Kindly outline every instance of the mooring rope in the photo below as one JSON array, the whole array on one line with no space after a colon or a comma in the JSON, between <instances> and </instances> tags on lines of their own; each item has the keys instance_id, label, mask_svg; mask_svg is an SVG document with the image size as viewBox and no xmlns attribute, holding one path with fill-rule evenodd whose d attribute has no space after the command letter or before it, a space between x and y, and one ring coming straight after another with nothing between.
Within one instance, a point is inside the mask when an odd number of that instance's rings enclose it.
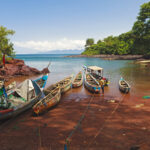
<instances>
[{"instance_id":1,"label":"mooring rope","mask_svg":"<svg viewBox=\"0 0 150 150\"><path fill-rule=\"evenodd\" d=\"M94 97L95 93L91 96L91 98L84 112L80 118L77 124L74 128L70 133L68 137L67 137L65 141L66 143L64 147L64 150L67 150L67 146L69 146L70 145L69 140L78 128L81 124L87 112Z\"/></svg>"},{"instance_id":2,"label":"mooring rope","mask_svg":"<svg viewBox=\"0 0 150 150\"><path fill-rule=\"evenodd\" d=\"M90 145L91 145L96 138L101 132L104 128L106 123L112 116L116 111L120 105L123 101L126 95L123 96L123 97L116 106L111 113L106 119L103 124L103 125L98 131L95 135L91 142L89 142L87 149L88 150Z\"/></svg>"},{"instance_id":3,"label":"mooring rope","mask_svg":"<svg viewBox=\"0 0 150 150\"><path fill-rule=\"evenodd\" d=\"M40 125L38 126L39 130L38 129L39 133L39 140L40 144L39 142L40 145L40 149L42 145L41 136L41 134Z\"/></svg>"},{"instance_id":4,"label":"mooring rope","mask_svg":"<svg viewBox=\"0 0 150 150\"><path fill-rule=\"evenodd\" d=\"M38 128L37 135L39 138L39 150L41 149L42 144L41 137L41 133L40 124L37 120L37 118L36 119L36 120ZM40 117L39 116L41 115L37 114L36 117Z\"/></svg>"}]
</instances>

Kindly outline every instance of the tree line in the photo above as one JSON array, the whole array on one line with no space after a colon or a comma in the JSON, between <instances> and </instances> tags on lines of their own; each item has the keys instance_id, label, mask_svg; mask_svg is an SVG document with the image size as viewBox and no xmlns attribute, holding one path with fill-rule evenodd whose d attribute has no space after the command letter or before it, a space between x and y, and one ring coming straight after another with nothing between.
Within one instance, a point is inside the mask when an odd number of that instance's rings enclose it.
<instances>
[{"instance_id":1,"label":"tree line","mask_svg":"<svg viewBox=\"0 0 150 150\"><path fill-rule=\"evenodd\" d=\"M141 5L139 14L138 14L136 22L133 25L132 29L128 32L122 34L118 36L107 36L109 37L102 39L104 40L98 40L97 43L95 43L93 38L90 38L86 40L85 51L81 54L90 55L109 54L120 55L124 55L128 54L135 55L133 54L141 55L150 56L150 2Z\"/></svg>"}]
</instances>

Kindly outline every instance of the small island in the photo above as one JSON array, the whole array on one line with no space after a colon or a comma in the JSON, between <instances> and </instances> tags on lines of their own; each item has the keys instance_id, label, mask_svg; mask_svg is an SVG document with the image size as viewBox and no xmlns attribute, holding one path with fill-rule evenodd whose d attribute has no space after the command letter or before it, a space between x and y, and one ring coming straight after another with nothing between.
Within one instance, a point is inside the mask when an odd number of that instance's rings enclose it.
<instances>
[{"instance_id":1,"label":"small island","mask_svg":"<svg viewBox=\"0 0 150 150\"><path fill-rule=\"evenodd\" d=\"M86 41L85 47L85 51L80 54L82 55L78 55L66 56L69 57L90 57L107 59L112 60L116 59L123 60L128 59L126 60L145 59L150 59L150 31L149 24L150 20L149 15L149 3L145 3L141 6L139 14L137 17L137 19L133 25L132 29L129 31L125 33L123 33L118 36L109 36L103 39L104 40L99 40L95 43L93 38L88 38Z\"/></svg>"}]
</instances>

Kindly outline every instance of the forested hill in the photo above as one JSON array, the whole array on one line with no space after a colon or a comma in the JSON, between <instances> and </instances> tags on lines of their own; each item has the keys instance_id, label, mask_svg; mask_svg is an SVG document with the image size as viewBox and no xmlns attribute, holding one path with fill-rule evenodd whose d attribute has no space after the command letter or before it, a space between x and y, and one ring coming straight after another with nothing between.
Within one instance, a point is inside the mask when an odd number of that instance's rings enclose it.
<instances>
[{"instance_id":1,"label":"forested hill","mask_svg":"<svg viewBox=\"0 0 150 150\"><path fill-rule=\"evenodd\" d=\"M90 38L86 40L85 51L81 54L88 55L109 54L121 55L128 54L140 54L148 56L150 56L150 2L141 5L139 14L138 14L136 22L134 23L132 28L131 31L122 34L118 36L110 36L102 40L97 41L97 43L94 43L94 39Z\"/></svg>"}]
</instances>

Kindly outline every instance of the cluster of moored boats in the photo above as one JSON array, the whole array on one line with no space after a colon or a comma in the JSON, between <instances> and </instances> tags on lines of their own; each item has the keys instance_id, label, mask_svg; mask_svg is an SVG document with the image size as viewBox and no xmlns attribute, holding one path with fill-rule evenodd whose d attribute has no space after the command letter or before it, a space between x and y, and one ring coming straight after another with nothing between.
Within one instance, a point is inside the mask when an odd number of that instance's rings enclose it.
<instances>
[{"instance_id":1,"label":"cluster of moored boats","mask_svg":"<svg viewBox=\"0 0 150 150\"><path fill-rule=\"evenodd\" d=\"M103 79L105 84L106 85L110 84L109 83L108 79L103 77L103 68L98 67L96 66L92 66L88 67L84 66L84 73L81 71L74 77L71 75L60 81L56 83L51 85L45 89L44 89L48 78L48 74L43 75L42 77L37 79L33 81L28 79L21 83L20 85L16 86L16 84L10 85L6 88L6 94L3 95L4 101L5 106L2 108L0 108L0 120L2 120L10 118L15 116L25 111L30 108L32 108L34 112L34 113L38 115L43 113L48 110L59 102L61 98L61 95L70 89L79 87L84 83L85 88L91 92L94 93L100 93L101 86L99 84L98 80ZM119 82L119 89L124 92L129 92L130 88L129 84L128 84L122 77Z\"/></svg>"}]
</instances>

